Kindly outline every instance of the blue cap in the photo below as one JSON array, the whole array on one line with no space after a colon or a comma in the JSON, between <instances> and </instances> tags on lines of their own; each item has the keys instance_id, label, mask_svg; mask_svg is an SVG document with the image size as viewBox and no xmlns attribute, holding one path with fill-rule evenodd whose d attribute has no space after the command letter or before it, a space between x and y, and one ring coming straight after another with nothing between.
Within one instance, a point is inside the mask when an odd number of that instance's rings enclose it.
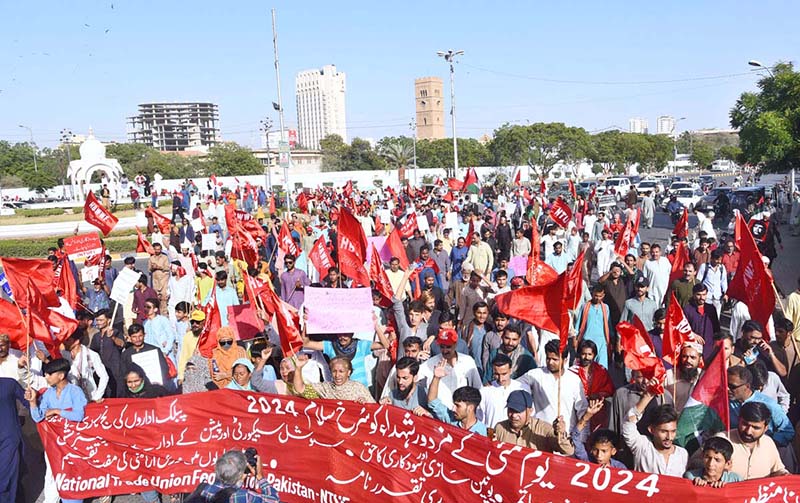
<instances>
[{"instance_id":1,"label":"blue cap","mask_svg":"<svg viewBox=\"0 0 800 503\"><path fill-rule=\"evenodd\" d=\"M507 400L507 409L516 412L522 412L532 407L533 403L531 394L527 391L523 390L517 390L510 393Z\"/></svg>"}]
</instances>

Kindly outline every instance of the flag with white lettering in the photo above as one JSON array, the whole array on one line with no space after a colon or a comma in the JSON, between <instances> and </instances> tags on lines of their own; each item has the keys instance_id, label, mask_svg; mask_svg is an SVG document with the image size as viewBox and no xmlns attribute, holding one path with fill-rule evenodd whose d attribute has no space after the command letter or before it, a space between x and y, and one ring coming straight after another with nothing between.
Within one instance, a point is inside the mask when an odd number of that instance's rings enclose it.
<instances>
[{"instance_id":1,"label":"flag with white lettering","mask_svg":"<svg viewBox=\"0 0 800 503\"><path fill-rule=\"evenodd\" d=\"M106 236L111 232L118 222L118 219L98 201L93 192L89 190L84 207L84 213L85 221L99 229Z\"/></svg>"},{"instance_id":2,"label":"flag with white lettering","mask_svg":"<svg viewBox=\"0 0 800 503\"><path fill-rule=\"evenodd\" d=\"M572 211L568 204L560 197L555 200L551 206L549 214L550 218L560 226L560 227L565 228L567 227L572 218Z\"/></svg>"}]
</instances>

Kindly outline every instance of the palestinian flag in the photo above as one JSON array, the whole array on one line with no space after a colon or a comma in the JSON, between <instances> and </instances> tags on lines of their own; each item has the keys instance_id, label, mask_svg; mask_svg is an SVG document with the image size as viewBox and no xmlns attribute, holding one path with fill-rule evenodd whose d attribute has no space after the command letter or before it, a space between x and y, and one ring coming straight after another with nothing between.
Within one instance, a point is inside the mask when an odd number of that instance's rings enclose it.
<instances>
[{"instance_id":1,"label":"palestinian flag","mask_svg":"<svg viewBox=\"0 0 800 503\"><path fill-rule=\"evenodd\" d=\"M677 428L675 443L686 448L690 455L700 447L704 438L721 431L729 431L730 425L728 390L726 363L721 340L715 344L715 350L693 390L679 418Z\"/></svg>"}]
</instances>

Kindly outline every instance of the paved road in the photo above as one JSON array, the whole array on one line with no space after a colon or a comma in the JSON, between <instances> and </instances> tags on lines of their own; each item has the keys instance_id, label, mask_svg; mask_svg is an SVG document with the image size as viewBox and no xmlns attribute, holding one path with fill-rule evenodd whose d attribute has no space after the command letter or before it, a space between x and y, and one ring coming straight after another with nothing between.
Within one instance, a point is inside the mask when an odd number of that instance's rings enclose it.
<instances>
[{"instance_id":1,"label":"paved road","mask_svg":"<svg viewBox=\"0 0 800 503\"><path fill-rule=\"evenodd\" d=\"M26 490L25 501L33 501L32 495L40 495L35 501L39 503L43 500L40 494L42 487L44 468L41 443L29 418L24 428L26 443L26 450L25 463L29 469L22 482ZM799 273L797 256L800 256L800 237L789 236L788 227L784 225L780 228L783 235L784 248L775 262L773 269L777 284L785 292L790 293L796 286ZM673 226L668 215L662 211L657 211L652 229L642 229L641 234L643 240L650 242L657 241L663 244L667 243ZM117 503L139 503L143 501L139 495L117 496L114 500ZM782 175L768 175L763 177L762 183L768 185L782 181ZM146 259L140 257L137 261L137 269L146 270ZM730 185L732 177L717 178L718 182L723 180ZM690 217L690 226L696 225L696 218ZM121 267L121 261L115 261L114 266ZM727 317L723 317L723 323L727 324ZM169 501L168 497L164 497L165 502Z\"/></svg>"}]
</instances>

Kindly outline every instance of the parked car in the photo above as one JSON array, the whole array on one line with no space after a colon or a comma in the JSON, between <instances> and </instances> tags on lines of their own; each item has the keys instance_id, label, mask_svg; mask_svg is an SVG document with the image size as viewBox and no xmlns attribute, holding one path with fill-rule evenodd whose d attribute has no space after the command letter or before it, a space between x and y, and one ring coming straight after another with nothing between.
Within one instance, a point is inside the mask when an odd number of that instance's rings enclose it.
<instances>
[{"instance_id":1,"label":"parked car","mask_svg":"<svg viewBox=\"0 0 800 503\"><path fill-rule=\"evenodd\" d=\"M644 179L635 185L640 197L646 194L653 196L660 194L664 192L664 187L660 181L655 179Z\"/></svg>"},{"instance_id":2,"label":"parked car","mask_svg":"<svg viewBox=\"0 0 800 503\"><path fill-rule=\"evenodd\" d=\"M718 218L723 218L730 212L730 197L732 190L730 187L716 187L709 190L700 200L695 207L700 211L706 213L713 210Z\"/></svg>"},{"instance_id":3,"label":"parked car","mask_svg":"<svg viewBox=\"0 0 800 503\"><path fill-rule=\"evenodd\" d=\"M686 181L673 181L666 190L666 194L669 195L679 190L686 189L699 189L699 185L695 183Z\"/></svg>"},{"instance_id":4,"label":"parked car","mask_svg":"<svg viewBox=\"0 0 800 503\"><path fill-rule=\"evenodd\" d=\"M576 185L576 190L577 194L586 197L590 194L592 190L598 186L598 181L583 181Z\"/></svg>"},{"instance_id":5,"label":"parked car","mask_svg":"<svg viewBox=\"0 0 800 503\"><path fill-rule=\"evenodd\" d=\"M746 220L758 211L759 202L765 197L766 192L764 186L756 186L736 189L731 192L730 197L731 209L736 209L740 211Z\"/></svg>"},{"instance_id":6,"label":"parked car","mask_svg":"<svg viewBox=\"0 0 800 503\"><path fill-rule=\"evenodd\" d=\"M699 189L694 189L689 188L685 189L680 189L676 191L677 199L684 207L688 208L690 212L694 210L695 206L698 204L701 199L705 194Z\"/></svg>"},{"instance_id":7,"label":"parked car","mask_svg":"<svg viewBox=\"0 0 800 503\"><path fill-rule=\"evenodd\" d=\"M631 183L631 184L635 185L639 183L642 179L642 177L638 175L631 175L626 177Z\"/></svg>"},{"instance_id":8,"label":"parked car","mask_svg":"<svg viewBox=\"0 0 800 503\"><path fill-rule=\"evenodd\" d=\"M701 175L698 179L698 183L702 191L707 192L714 187L715 183L713 177L709 175Z\"/></svg>"},{"instance_id":9,"label":"parked car","mask_svg":"<svg viewBox=\"0 0 800 503\"><path fill-rule=\"evenodd\" d=\"M597 188L597 194L600 195L613 194L618 202L625 196L632 186L631 182L626 178L622 177L608 178L604 184Z\"/></svg>"},{"instance_id":10,"label":"parked car","mask_svg":"<svg viewBox=\"0 0 800 503\"><path fill-rule=\"evenodd\" d=\"M719 159L721 160L716 160L712 163L711 168L711 172L719 172L736 171L736 164L729 160L723 159Z\"/></svg>"}]
</instances>

